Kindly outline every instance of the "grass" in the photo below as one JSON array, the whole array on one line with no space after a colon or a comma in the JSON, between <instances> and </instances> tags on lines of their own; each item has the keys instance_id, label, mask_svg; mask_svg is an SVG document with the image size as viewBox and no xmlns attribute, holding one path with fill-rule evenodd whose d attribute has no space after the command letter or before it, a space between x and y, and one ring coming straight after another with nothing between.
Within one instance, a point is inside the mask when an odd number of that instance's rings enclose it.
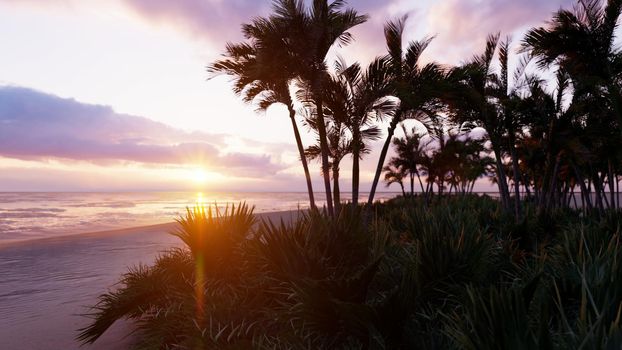
<instances>
[{"instance_id":1,"label":"grass","mask_svg":"<svg viewBox=\"0 0 622 350\"><path fill-rule=\"evenodd\" d=\"M585 216L566 210L539 216L532 210L518 223L502 214L497 201L486 197L468 196L464 198L437 198L429 204L418 198L399 198L373 207L371 216L346 206L335 219L317 211L308 213L292 224L256 222L252 209L243 204L221 212L200 208L188 212L174 233L185 243L185 248L165 251L152 266L138 266L122 276L118 290L103 294L91 314L92 322L77 335L83 343L93 343L117 319L128 318L136 321L136 349L567 349L620 349L622 345L622 248L620 236L621 214L613 212Z\"/></svg>"}]
</instances>

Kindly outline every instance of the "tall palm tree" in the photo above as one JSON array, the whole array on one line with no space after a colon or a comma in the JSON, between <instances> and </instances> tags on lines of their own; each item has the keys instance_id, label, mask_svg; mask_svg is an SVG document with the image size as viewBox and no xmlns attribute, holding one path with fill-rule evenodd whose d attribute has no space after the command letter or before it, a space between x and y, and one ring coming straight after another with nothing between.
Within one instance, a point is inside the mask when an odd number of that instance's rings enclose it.
<instances>
[{"instance_id":1,"label":"tall palm tree","mask_svg":"<svg viewBox=\"0 0 622 350\"><path fill-rule=\"evenodd\" d=\"M569 130L570 124L570 114L566 112L563 106L564 95L569 87L569 79L563 70L559 70L557 74L557 89L552 95L545 90L541 81L535 80L530 82L527 94L521 97L516 109L522 116L529 128L529 135L525 135L519 143L519 149L523 156L523 166L528 168L527 174L532 178L536 202L541 211L547 207L554 190L553 184L557 176L557 170L562 157L558 157L563 147L564 140L574 138Z\"/></svg>"},{"instance_id":2,"label":"tall palm tree","mask_svg":"<svg viewBox=\"0 0 622 350\"><path fill-rule=\"evenodd\" d=\"M334 207L338 213L339 211L341 202L339 181L340 177L340 163L347 155L352 153L352 140L346 137L345 132L345 127L342 123L333 121L327 123L327 135L329 146L329 158L330 174L332 175L333 183L333 193ZM310 146L304 151L308 159L313 160L317 159L321 157L321 150L318 138L318 143ZM316 133L318 127L314 126Z\"/></svg>"},{"instance_id":3,"label":"tall palm tree","mask_svg":"<svg viewBox=\"0 0 622 350\"><path fill-rule=\"evenodd\" d=\"M470 135L466 135L465 140L458 140L457 144L458 152L458 165L460 169L459 173L462 192L464 194L472 192L475 184L476 180L483 176L487 175L488 170L493 162L492 158L489 155L491 151L484 146L485 139L474 138Z\"/></svg>"},{"instance_id":4,"label":"tall palm tree","mask_svg":"<svg viewBox=\"0 0 622 350\"><path fill-rule=\"evenodd\" d=\"M302 141L296 119L296 114L293 101L289 90L292 77L291 72L285 69L274 69L277 67L266 66L265 60L258 60L257 54L258 50L254 43L228 44L223 58L211 64L208 68L209 73L223 73L234 77L234 92L242 97L245 102L250 103L258 100L258 110L265 112L270 105L277 103L283 104L287 107L300 159L305 175L310 205L311 208L315 208L314 192Z\"/></svg>"},{"instance_id":5,"label":"tall palm tree","mask_svg":"<svg viewBox=\"0 0 622 350\"><path fill-rule=\"evenodd\" d=\"M449 117L438 115L434 115L423 121L428 131L428 136L439 145L432 155L432 164L435 168L434 171L438 182L439 194L442 194L445 188L444 183L448 179L447 175L453 175L449 178L453 178L455 173L459 172L461 152L466 150L463 146L464 142L458 138L468 138L468 134L472 128L471 123L467 122L460 124L454 124Z\"/></svg>"},{"instance_id":6,"label":"tall palm tree","mask_svg":"<svg viewBox=\"0 0 622 350\"><path fill-rule=\"evenodd\" d=\"M353 37L349 30L367 20L367 16L358 14L354 9L344 9L346 2L342 0L337 0L330 2L326 0L313 0L308 10L302 0L275 0L274 5L274 13L268 18L258 18L254 20L252 25L247 26L245 31L249 35L268 29L271 34L266 44L260 41L260 46L264 49L265 57L269 62L272 57L284 58L290 62L284 66L293 68L293 73L307 84L310 88L310 96L315 105L316 111L316 121L321 153L322 170L326 195L328 213L334 214L330 180L329 151L324 112L324 85L328 77L327 65L325 61L329 50L336 44L346 45L352 41ZM269 44L278 43L277 47Z\"/></svg>"},{"instance_id":7,"label":"tall palm tree","mask_svg":"<svg viewBox=\"0 0 622 350\"><path fill-rule=\"evenodd\" d=\"M336 78L332 78L325 84L326 92L325 108L326 116L330 118L327 124L327 137L329 145L329 163L333 181L333 191L334 207L339 210L341 201L339 184L340 164L344 157L349 154L353 154L354 159L359 158L370 152L369 141L377 140L380 136L380 129L374 125L359 126L356 133L347 134L348 129L351 130L352 116L351 112L354 108L352 106L352 99L349 95L348 88L343 80ZM312 105L307 105L306 109L307 115L305 119L307 124L313 131L318 132L315 115L317 109ZM321 150L318 138L317 144L311 146L306 149L305 153L309 159L318 159L321 155ZM355 136L358 141L358 147L355 147ZM356 151L357 156L354 155Z\"/></svg>"},{"instance_id":8,"label":"tall palm tree","mask_svg":"<svg viewBox=\"0 0 622 350\"><path fill-rule=\"evenodd\" d=\"M591 134L596 137L589 138L583 137L584 142L595 155L619 142L606 134L615 129L618 134L622 134L622 52L616 42L616 31L622 8L622 0L581 0L570 10L562 9L555 13L546 27L533 28L527 33L523 41L523 49L535 57L540 67L544 69L554 66L558 66L569 74L574 92L573 101L581 110L584 129L583 136ZM614 153L605 151L602 156L589 162L589 166L586 170L588 183L594 183L595 200L599 210L603 209L604 183L604 177L608 178L611 203L615 203L614 185L617 181L612 170L615 160ZM577 176L582 176L577 168ZM609 144L603 149L605 143Z\"/></svg>"},{"instance_id":9,"label":"tall palm tree","mask_svg":"<svg viewBox=\"0 0 622 350\"><path fill-rule=\"evenodd\" d=\"M391 161L388 165L383 168L384 174L385 172L384 179L385 183L387 187L389 187L396 182L400 186L401 190L403 196L406 197L406 194L403 181L408 175L404 168L395 166Z\"/></svg>"},{"instance_id":10,"label":"tall palm tree","mask_svg":"<svg viewBox=\"0 0 622 350\"><path fill-rule=\"evenodd\" d=\"M486 129L496 160L496 176L503 207L509 211L509 191L503 163L503 136L506 132L501 109L498 104L498 96L494 88L494 83L499 80L494 71L493 60L499 41L499 34L488 36L486 48L483 54L476 56L464 65L453 68L448 75L452 88L446 96L446 100L453 112L453 116L460 122L472 122Z\"/></svg>"},{"instance_id":11,"label":"tall palm tree","mask_svg":"<svg viewBox=\"0 0 622 350\"><path fill-rule=\"evenodd\" d=\"M492 91L491 96L495 98L499 106L499 117L503 131L503 135L507 140L505 147L510 156L512 173L514 188L514 213L517 220L520 218L521 211L520 198L520 182L522 176L520 172L519 161L517 153L517 138L522 133L524 124L522 116L517 109L521 102L521 96L518 94L527 87L534 81L539 81L539 77L526 74L526 69L530 62L530 56L523 56L511 75L510 72L510 52L511 40L509 36L508 38L498 44L498 58L500 69L499 73L491 75L491 87Z\"/></svg>"},{"instance_id":12,"label":"tall palm tree","mask_svg":"<svg viewBox=\"0 0 622 350\"><path fill-rule=\"evenodd\" d=\"M373 121L382 121L395 110L395 102L387 98L390 91L388 64L386 58L376 58L364 71L358 63L347 65L342 58L337 61L335 67L336 75L335 79L331 79L333 89L327 93L327 105L336 119L341 119L349 130L352 138L352 202L354 206L358 206L359 196L360 170L360 161L363 154L368 153L369 148L365 141L372 141L380 138L380 131L377 126L372 125Z\"/></svg>"},{"instance_id":13,"label":"tall palm tree","mask_svg":"<svg viewBox=\"0 0 622 350\"><path fill-rule=\"evenodd\" d=\"M541 68L548 68L554 65L562 67L571 77L575 90L575 94L600 94L604 91L610 103L619 125L622 125L622 97L620 92L622 75L622 52L616 43L616 30L618 26L618 20L622 11L622 0L579 0L573 10L560 9L549 22L547 26L534 28L529 31L523 40L523 50L529 52L537 61Z\"/></svg>"},{"instance_id":14,"label":"tall palm tree","mask_svg":"<svg viewBox=\"0 0 622 350\"><path fill-rule=\"evenodd\" d=\"M424 38L423 40L410 42L405 49L403 45L403 33L407 17L405 16L397 20L388 22L384 27L384 31L388 52L387 59L391 75L391 95L399 99L399 106L391 116L387 135L378 162L367 204L372 204L388 150L396 128L399 123L406 119L421 119L425 115L434 114L436 109L438 109L437 100L440 94L439 87L443 77L443 72L440 66L434 62L421 65L419 61L422 54L429 44L432 38Z\"/></svg>"},{"instance_id":15,"label":"tall palm tree","mask_svg":"<svg viewBox=\"0 0 622 350\"><path fill-rule=\"evenodd\" d=\"M422 138L415 126L409 131L402 123L402 128L404 135L403 137L395 137L393 140L393 145L395 150L396 156L390 160L390 164L407 172L410 180L410 193L414 195L414 178L417 177L422 193L425 192L419 168L425 156L425 148L427 144L422 142Z\"/></svg>"}]
</instances>

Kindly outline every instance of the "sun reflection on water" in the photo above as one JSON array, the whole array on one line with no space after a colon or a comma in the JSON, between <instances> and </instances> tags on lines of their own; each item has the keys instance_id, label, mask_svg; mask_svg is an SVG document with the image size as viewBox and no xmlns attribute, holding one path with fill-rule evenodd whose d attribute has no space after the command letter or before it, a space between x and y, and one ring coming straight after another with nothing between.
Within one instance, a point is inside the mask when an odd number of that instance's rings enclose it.
<instances>
[{"instance_id":1,"label":"sun reflection on water","mask_svg":"<svg viewBox=\"0 0 622 350\"><path fill-rule=\"evenodd\" d=\"M202 192L197 192L196 197L196 205L199 207L203 207L205 204L205 200L204 196Z\"/></svg>"}]
</instances>

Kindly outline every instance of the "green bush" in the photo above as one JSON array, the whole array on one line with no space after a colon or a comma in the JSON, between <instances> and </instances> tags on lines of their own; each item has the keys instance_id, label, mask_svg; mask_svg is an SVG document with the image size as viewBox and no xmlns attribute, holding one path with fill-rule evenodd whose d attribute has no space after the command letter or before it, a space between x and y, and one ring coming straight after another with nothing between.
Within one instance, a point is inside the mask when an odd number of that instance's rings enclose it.
<instances>
[{"instance_id":1,"label":"green bush","mask_svg":"<svg viewBox=\"0 0 622 350\"><path fill-rule=\"evenodd\" d=\"M622 307L620 216L618 212L580 216L571 211L552 211L544 216L527 209L524 220L516 222L502 213L496 200L487 197L467 196L463 197L437 197L428 203L418 197L398 198L363 210L345 205L335 218L318 211L300 213L300 219L290 224L257 221L249 207L243 204L221 212L208 208L190 209L173 233L185 243L185 248L165 251L152 266L137 266L123 276L117 290L103 294L91 313L92 323L80 332L78 339L91 344L118 319L129 318L136 324L136 349L412 349L619 349L622 344L620 322Z\"/></svg>"}]
</instances>

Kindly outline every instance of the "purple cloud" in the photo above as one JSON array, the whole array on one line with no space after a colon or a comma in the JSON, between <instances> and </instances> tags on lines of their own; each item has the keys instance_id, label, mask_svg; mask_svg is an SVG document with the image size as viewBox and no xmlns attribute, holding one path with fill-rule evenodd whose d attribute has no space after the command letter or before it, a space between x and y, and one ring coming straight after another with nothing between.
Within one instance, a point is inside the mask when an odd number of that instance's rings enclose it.
<instances>
[{"instance_id":1,"label":"purple cloud","mask_svg":"<svg viewBox=\"0 0 622 350\"><path fill-rule=\"evenodd\" d=\"M145 18L153 21L170 23L181 27L196 35L206 37L217 42L235 40L241 38L240 28L241 24L248 21L255 16L267 13L270 8L270 1L242 0L179 0L175 1L165 0L122 0L126 5L136 13Z\"/></svg>"},{"instance_id":2,"label":"purple cloud","mask_svg":"<svg viewBox=\"0 0 622 350\"><path fill-rule=\"evenodd\" d=\"M429 34L438 35L430 49L433 58L443 62L455 64L467 59L483 50L487 36L491 33L501 32L503 36L514 34L529 27L542 24L551 17L552 13L561 8L569 8L577 1L571 0L526 0L522 1L508 0L490 0L486 1L474 0L447 0L433 4L427 15ZM515 44L521 38L514 36Z\"/></svg>"},{"instance_id":3,"label":"purple cloud","mask_svg":"<svg viewBox=\"0 0 622 350\"><path fill-rule=\"evenodd\" d=\"M55 158L84 161L99 163L125 161L144 163L181 165L188 164L201 164L215 170L225 170L243 175L262 176L274 174L286 167L272 162L270 156L239 153L222 154L218 147L225 141L226 135L200 133L200 132L189 133L146 118L116 113L110 107L84 104L71 99L65 99L25 88L13 87L0 87L0 156L26 160L41 160Z\"/></svg>"}]
</instances>

